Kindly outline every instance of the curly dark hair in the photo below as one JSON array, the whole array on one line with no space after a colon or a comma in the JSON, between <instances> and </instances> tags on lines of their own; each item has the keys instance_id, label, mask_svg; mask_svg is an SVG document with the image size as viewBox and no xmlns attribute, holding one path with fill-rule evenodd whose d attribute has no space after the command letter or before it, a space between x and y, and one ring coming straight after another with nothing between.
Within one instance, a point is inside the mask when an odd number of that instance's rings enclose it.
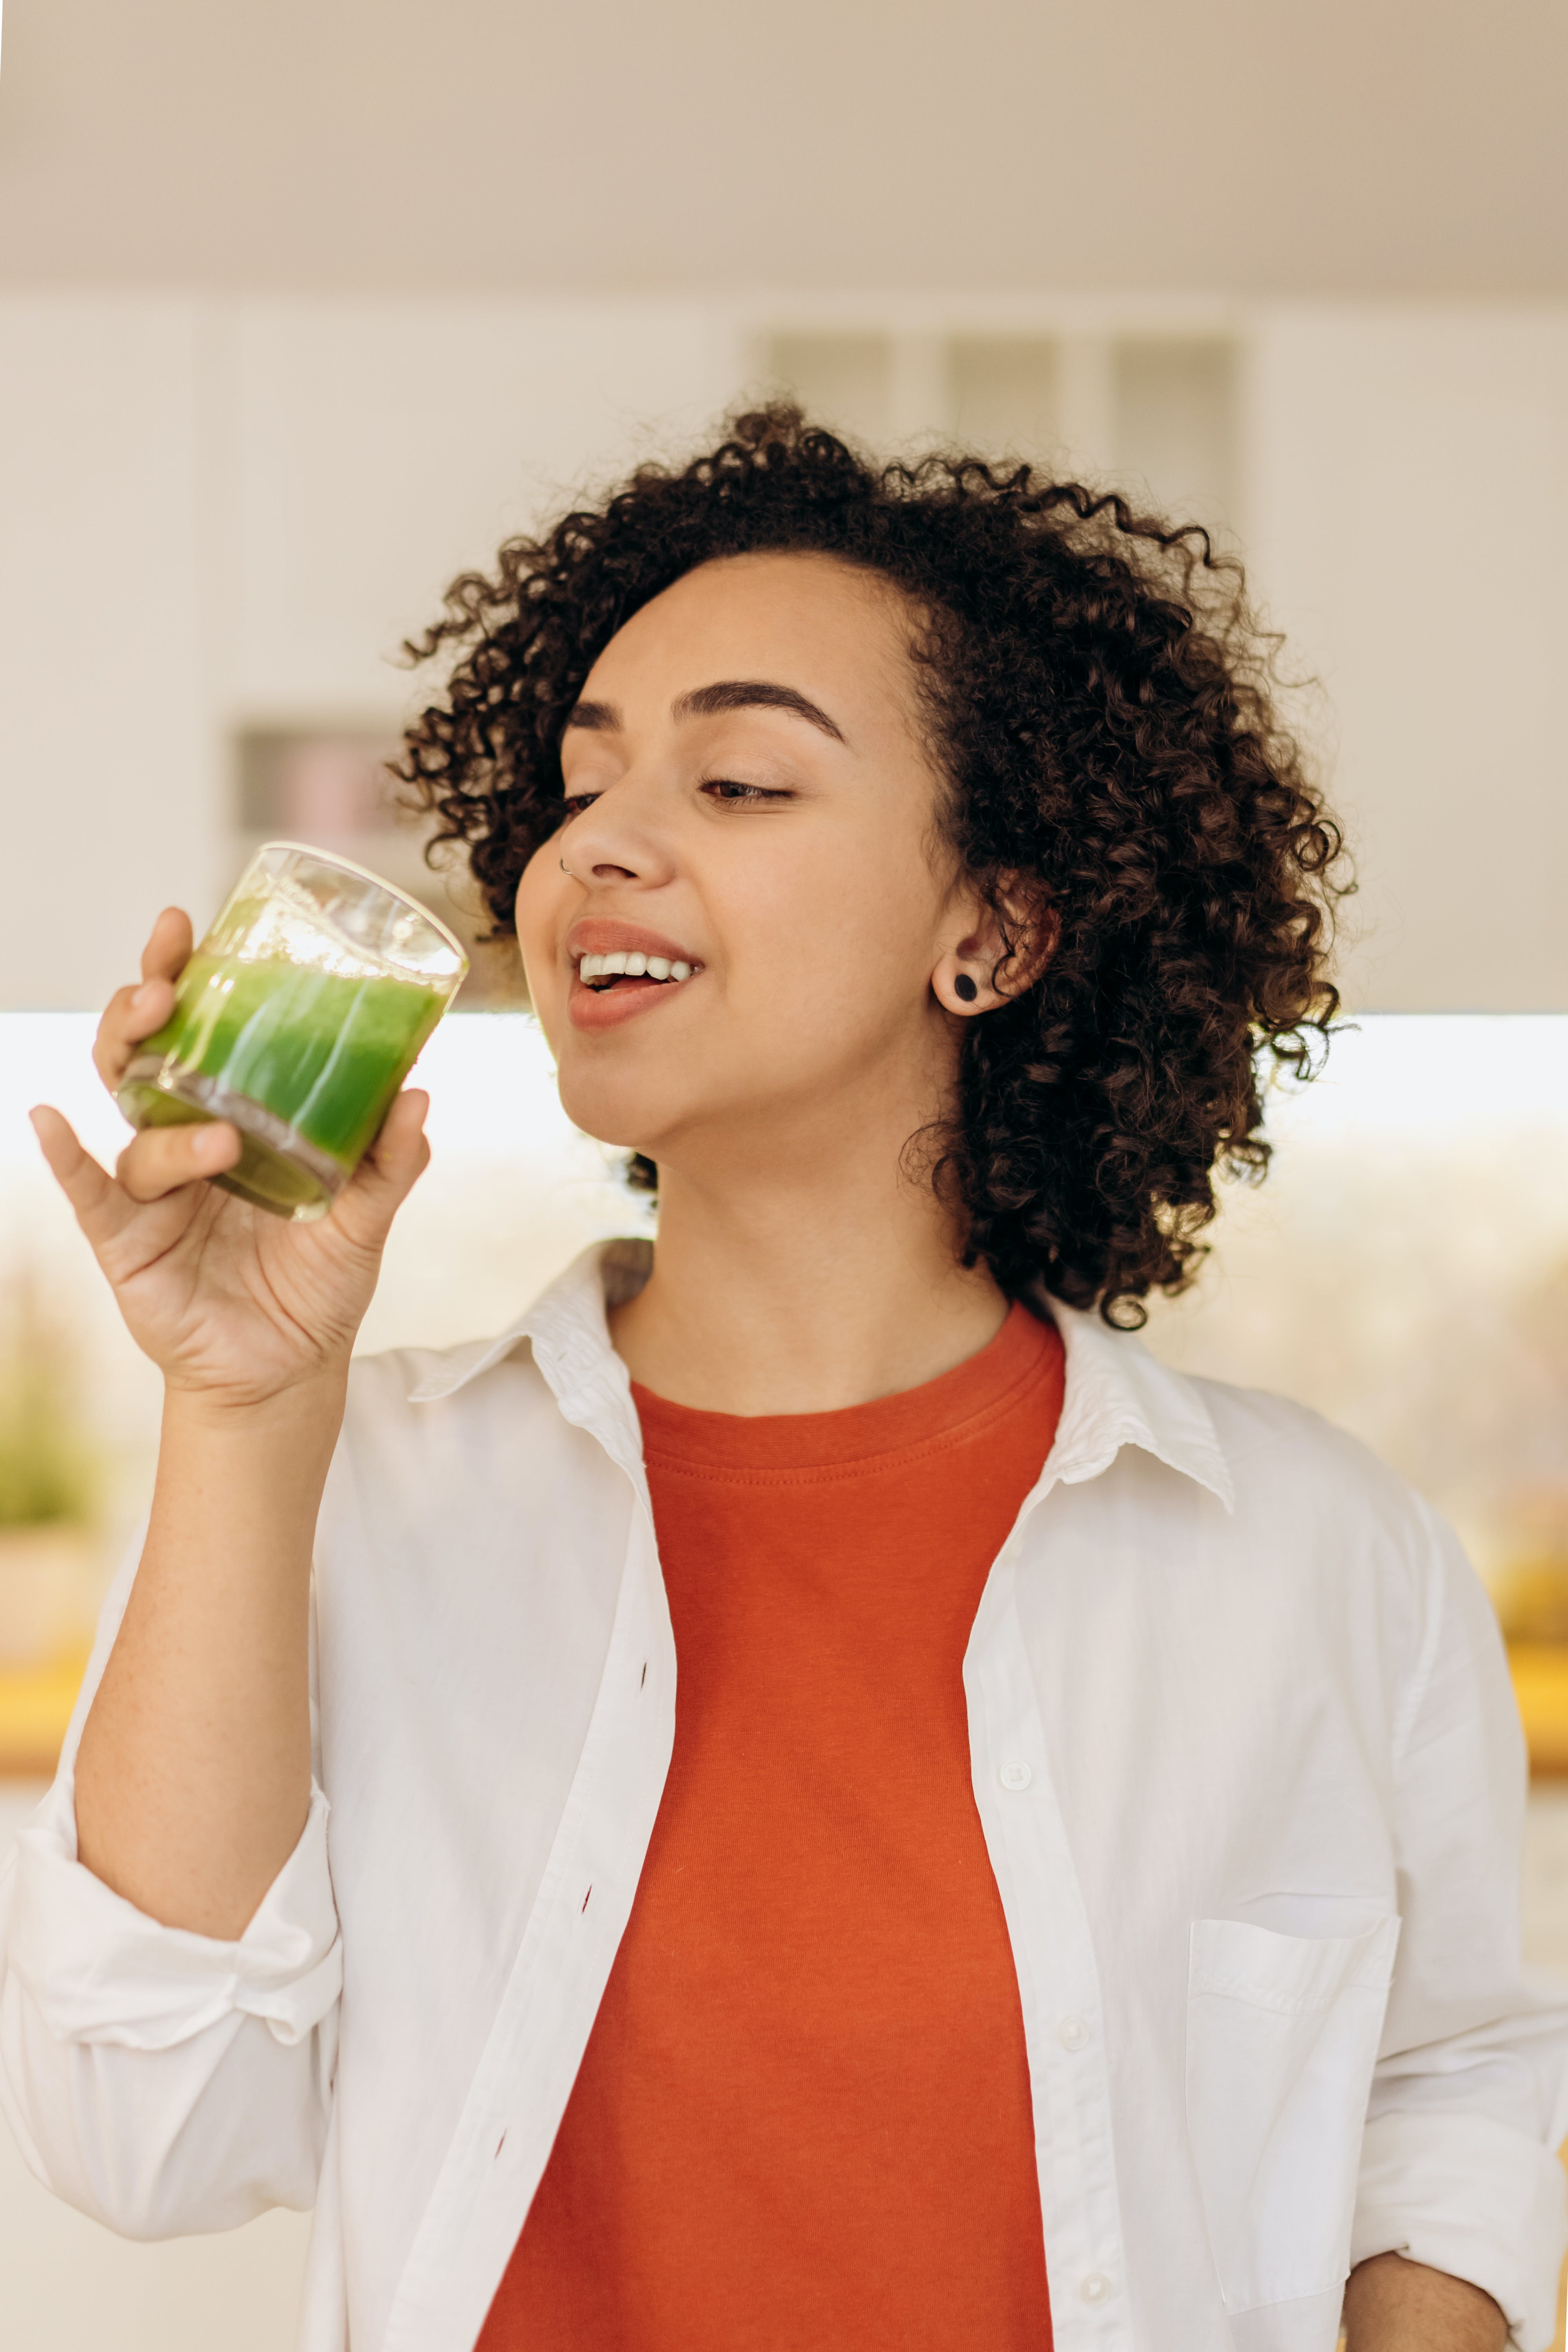
<instances>
[{"instance_id":1,"label":"curly dark hair","mask_svg":"<svg viewBox=\"0 0 1568 2352\"><path fill-rule=\"evenodd\" d=\"M461 842L502 933L526 863L563 822L559 747L564 721L599 652L632 614L698 564L742 552L823 552L892 583L904 593L944 793L944 835L996 912L1011 955L1021 897L1056 941L1042 974L1004 1006L964 1024L956 1115L928 1139L928 1176L963 1215L965 1264L984 1261L1011 1297L1035 1286L1124 1325L1143 1321L1142 1295L1184 1288L1204 1252L1216 1170L1258 1178L1268 1166L1258 1079L1260 1056L1311 1076L1340 1003L1325 972L1332 902L1347 887L1342 837L1273 705L1270 639L1250 619L1240 571L1196 525L1175 526L1080 484L954 452L881 467L783 404L736 415L717 448L679 467L647 463L602 503L501 547L494 574L464 573L410 659L456 655L444 695L411 725L399 773L439 821L432 842Z\"/></svg>"}]
</instances>

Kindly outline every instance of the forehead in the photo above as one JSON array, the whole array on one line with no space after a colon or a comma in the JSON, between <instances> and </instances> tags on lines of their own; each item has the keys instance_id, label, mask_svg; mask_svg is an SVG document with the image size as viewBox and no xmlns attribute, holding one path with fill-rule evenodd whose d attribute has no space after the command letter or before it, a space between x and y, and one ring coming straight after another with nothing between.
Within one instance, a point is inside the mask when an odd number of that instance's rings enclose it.
<instances>
[{"instance_id":1,"label":"forehead","mask_svg":"<svg viewBox=\"0 0 1568 2352\"><path fill-rule=\"evenodd\" d=\"M911 704L916 678L908 651L911 623L908 604L892 583L827 555L791 551L715 559L684 575L629 618L595 660L583 692L623 695L643 690L671 699L720 677L767 677L799 687L822 700L818 688L863 700Z\"/></svg>"}]
</instances>

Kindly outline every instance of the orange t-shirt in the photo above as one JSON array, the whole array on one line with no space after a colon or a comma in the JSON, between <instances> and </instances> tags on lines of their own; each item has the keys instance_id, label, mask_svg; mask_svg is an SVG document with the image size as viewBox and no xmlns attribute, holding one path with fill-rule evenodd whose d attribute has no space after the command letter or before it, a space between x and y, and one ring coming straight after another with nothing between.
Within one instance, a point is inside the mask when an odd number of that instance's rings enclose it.
<instances>
[{"instance_id":1,"label":"orange t-shirt","mask_svg":"<svg viewBox=\"0 0 1568 2352\"><path fill-rule=\"evenodd\" d=\"M673 1759L634 1906L546 2171L482 2333L478 2352L1037 2352L1052 2340L1025 2041L1010 1943L973 1793L962 1659L987 1572L1049 1450L1061 1405L1063 1351L1056 1331L1018 1305L982 1354L920 1389L838 1412L756 1419L691 1411L636 1389L679 1675Z\"/></svg>"}]
</instances>

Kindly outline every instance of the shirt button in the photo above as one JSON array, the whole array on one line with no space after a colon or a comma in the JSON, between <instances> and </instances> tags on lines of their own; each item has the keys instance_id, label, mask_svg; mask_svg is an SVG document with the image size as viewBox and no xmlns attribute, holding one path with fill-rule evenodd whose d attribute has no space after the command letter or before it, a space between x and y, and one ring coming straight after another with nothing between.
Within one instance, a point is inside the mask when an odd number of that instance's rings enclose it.
<instances>
[{"instance_id":1,"label":"shirt button","mask_svg":"<svg viewBox=\"0 0 1568 2352\"><path fill-rule=\"evenodd\" d=\"M1071 2053L1082 2050L1089 2041L1089 2030L1085 2019L1076 2015L1067 2015L1058 2021L1058 2038L1063 2047Z\"/></svg>"},{"instance_id":2,"label":"shirt button","mask_svg":"<svg viewBox=\"0 0 1568 2352\"><path fill-rule=\"evenodd\" d=\"M1000 1768L998 1778L1004 1788L1013 1791L1022 1790L1030 1784L1032 1778L1031 1769L1026 1762L1018 1761L1005 1764Z\"/></svg>"},{"instance_id":3,"label":"shirt button","mask_svg":"<svg viewBox=\"0 0 1568 2352\"><path fill-rule=\"evenodd\" d=\"M1112 2291L1110 2281L1104 2273L1090 2273L1081 2281L1080 2291L1083 2301L1092 2305L1101 2305L1109 2299Z\"/></svg>"}]
</instances>

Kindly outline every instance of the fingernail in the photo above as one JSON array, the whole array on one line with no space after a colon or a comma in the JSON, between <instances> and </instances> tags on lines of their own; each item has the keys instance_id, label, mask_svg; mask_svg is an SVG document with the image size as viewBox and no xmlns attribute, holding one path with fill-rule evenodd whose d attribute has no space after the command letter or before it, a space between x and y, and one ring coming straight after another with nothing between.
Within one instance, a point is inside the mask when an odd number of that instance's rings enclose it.
<instances>
[{"instance_id":1,"label":"fingernail","mask_svg":"<svg viewBox=\"0 0 1568 2352\"><path fill-rule=\"evenodd\" d=\"M150 1010L153 998L153 983L146 982L138 987L132 1000L132 1008L134 1013L140 1014Z\"/></svg>"}]
</instances>

